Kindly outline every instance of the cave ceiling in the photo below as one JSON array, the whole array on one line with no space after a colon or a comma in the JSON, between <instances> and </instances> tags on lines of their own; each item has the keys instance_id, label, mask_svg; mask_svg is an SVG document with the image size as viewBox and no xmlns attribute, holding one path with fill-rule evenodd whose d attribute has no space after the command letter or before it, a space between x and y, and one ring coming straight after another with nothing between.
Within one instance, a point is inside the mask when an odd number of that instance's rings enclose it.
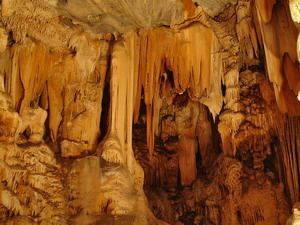
<instances>
[{"instance_id":1,"label":"cave ceiling","mask_svg":"<svg viewBox=\"0 0 300 225\"><path fill-rule=\"evenodd\" d=\"M163 25L167 26L177 24L183 22L184 18L184 10L183 5L180 0L170 0L162 1L156 0L134 1L135 0L127 1L121 1L107 0L103 1L99 0L89 0L85 1L75 0L70 0L66 1L62 0L58 2L56 10L57 8L58 13L71 19L76 23L78 23L88 30L95 33L111 33L116 32L123 33L131 29L138 28L146 29L155 26Z\"/></svg>"},{"instance_id":2,"label":"cave ceiling","mask_svg":"<svg viewBox=\"0 0 300 225\"><path fill-rule=\"evenodd\" d=\"M131 29L138 28L147 29L156 26L171 26L178 25L184 22L190 14L191 12L196 10L196 6L199 6L212 18L223 12L237 3L237 0L208 0L200 1L196 0L192 2L188 0L170 0L162 1L156 0L132 1L122 1L107 0L103 1L99 0L88 0L84 1L76 0L58 0L56 7L58 13L72 20L74 24L79 24L87 31L95 33L115 33L113 32L125 33Z\"/></svg>"}]
</instances>

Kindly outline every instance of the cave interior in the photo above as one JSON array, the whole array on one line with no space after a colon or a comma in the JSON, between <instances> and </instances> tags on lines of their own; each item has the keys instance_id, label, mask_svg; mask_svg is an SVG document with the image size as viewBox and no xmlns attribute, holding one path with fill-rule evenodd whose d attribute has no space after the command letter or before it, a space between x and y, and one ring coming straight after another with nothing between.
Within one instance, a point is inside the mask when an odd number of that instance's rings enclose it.
<instances>
[{"instance_id":1,"label":"cave interior","mask_svg":"<svg viewBox=\"0 0 300 225\"><path fill-rule=\"evenodd\" d=\"M192 225L300 225L300 37L300 0L71 0L0 0L0 224L8 225Z\"/></svg>"}]
</instances>

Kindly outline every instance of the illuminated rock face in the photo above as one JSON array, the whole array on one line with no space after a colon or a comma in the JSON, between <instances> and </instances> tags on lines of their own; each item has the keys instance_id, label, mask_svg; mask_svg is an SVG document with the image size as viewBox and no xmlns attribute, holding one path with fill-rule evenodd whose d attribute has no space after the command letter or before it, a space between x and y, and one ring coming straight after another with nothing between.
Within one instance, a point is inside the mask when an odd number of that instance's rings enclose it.
<instances>
[{"instance_id":1,"label":"illuminated rock face","mask_svg":"<svg viewBox=\"0 0 300 225\"><path fill-rule=\"evenodd\" d=\"M299 50L299 1L233 0L194 1L190 0L143 1L51 0L2 0L0 6L0 224L137 224L203 224L226 225L282 225L299 223L299 194L300 104L298 100L300 87Z\"/></svg>"},{"instance_id":2,"label":"illuminated rock face","mask_svg":"<svg viewBox=\"0 0 300 225\"><path fill-rule=\"evenodd\" d=\"M300 217L299 206L299 202L296 202L293 207L293 213L287 221L287 223L285 224L290 225L296 225L300 223Z\"/></svg>"}]
</instances>

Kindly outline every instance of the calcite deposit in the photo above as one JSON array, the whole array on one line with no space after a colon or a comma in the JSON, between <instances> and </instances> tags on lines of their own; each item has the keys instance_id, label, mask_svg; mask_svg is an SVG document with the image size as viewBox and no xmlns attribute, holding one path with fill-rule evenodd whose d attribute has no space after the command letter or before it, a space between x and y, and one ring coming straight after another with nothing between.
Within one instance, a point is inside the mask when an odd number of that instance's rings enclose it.
<instances>
[{"instance_id":1,"label":"calcite deposit","mask_svg":"<svg viewBox=\"0 0 300 225\"><path fill-rule=\"evenodd\" d=\"M300 95L300 0L84 0L1 0L0 5L0 224L7 225L98 225L167 225L300 225Z\"/></svg>"}]
</instances>

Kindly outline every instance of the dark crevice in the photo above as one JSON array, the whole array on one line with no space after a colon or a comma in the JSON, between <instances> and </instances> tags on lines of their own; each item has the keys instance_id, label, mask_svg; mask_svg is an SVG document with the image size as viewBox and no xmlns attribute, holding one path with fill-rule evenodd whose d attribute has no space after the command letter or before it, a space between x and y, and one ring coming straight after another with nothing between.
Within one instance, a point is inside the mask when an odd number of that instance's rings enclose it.
<instances>
[{"instance_id":1,"label":"dark crevice","mask_svg":"<svg viewBox=\"0 0 300 225\"><path fill-rule=\"evenodd\" d=\"M175 86L173 72L170 68L167 67L167 64L165 60L164 65L164 70L167 75L167 81L170 82L172 88L176 87Z\"/></svg>"},{"instance_id":2,"label":"dark crevice","mask_svg":"<svg viewBox=\"0 0 300 225\"><path fill-rule=\"evenodd\" d=\"M198 140L196 140L197 147L196 158L197 174L198 178L202 176L205 176L205 168L203 166L201 154L200 147L198 143Z\"/></svg>"},{"instance_id":3,"label":"dark crevice","mask_svg":"<svg viewBox=\"0 0 300 225\"><path fill-rule=\"evenodd\" d=\"M278 169L276 167L276 155L274 147L273 148L272 143L270 147L271 151L271 155L268 155L266 159L264 161L265 172L271 171L274 175L275 180L273 181L277 183L278 183L279 180L277 179L279 178Z\"/></svg>"},{"instance_id":4,"label":"dark crevice","mask_svg":"<svg viewBox=\"0 0 300 225\"><path fill-rule=\"evenodd\" d=\"M209 110L207 110L207 115L208 121L209 121L211 125L212 135L212 141L213 145L212 148L214 149L214 153L219 154L222 152L221 145L222 140L221 139L221 135L218 130L218 125L220 121L219 116L218 114L215 118L215 120L213 120L213 117Z\"/></svg>"},{"instance_id":5,"label":"dark crevice","mask_svg":"<svg viewBox=\"0 0 300 225\"><path fill-rule=\"evenodd\" d=\"M177 188L183 187L182 186L181 181L181 177L180 166L178 166L178 170L177 183Z\"/></svg>"},{"instance_id":6,"label":"dark crevice","mask_svg":"<svg viewBox=\"0 0 300 225\"><path fill-rule=\"evenodd\" d=\"M15 40L13 38L13 31L11 30L9 31L8 32L7 47L10 47L15 44Z\"/></svg>"},{"instance_id":7,"label":"dark crevice","mask_svg":"<svg viewBox=\"0 0 300 225\"><path fill-rule=\"evenodd\" d=\"M142 86L141 94L140 105L139 114L140 118L141 116L145 116L146 114L146 105L144 99L144 89Z\"/></svg>"},{"instance_id":8,"label":"dark crevice","mask_svg":"<svg viewBox=\"0 0 300 225\"><path fill-rule=\"evenodd\" d=\"M107 60L107 68L105 78L103 93L101 106L102 108L100 120L100 131L101 133L99 138L98 139L98 143L99 143L103 140L105 136L108 133L109 125L110 120L109 122L110 108L111 102L110 83L110 78L111 58L111 54L113 46L113 44L110 44L109 55L108 53Z\"/></svg>"},{"instance_id":9,"label":"dark crevice","mask_svg":"<svg viewBox=\"0 0 300 225\"><path fill-rule=\"evenodd\" d=\"M225 96L226 92L226 87L222 82L221 85L222 96Z\"/></svg>"},{"instance_id":10,"label":"dark crevice","mask_svg":"<svg viewBox=\"0 0 300 225\"><path fill-rule=\"evenodd\" d=\"M99 138L99 142L101 142L107 133L108 132L109 120L110 102L110 82L106 82L104 88L103 92L102 105L102 109L100 123L100 128L101 134Z\"/></svg>"}]
</instances>

